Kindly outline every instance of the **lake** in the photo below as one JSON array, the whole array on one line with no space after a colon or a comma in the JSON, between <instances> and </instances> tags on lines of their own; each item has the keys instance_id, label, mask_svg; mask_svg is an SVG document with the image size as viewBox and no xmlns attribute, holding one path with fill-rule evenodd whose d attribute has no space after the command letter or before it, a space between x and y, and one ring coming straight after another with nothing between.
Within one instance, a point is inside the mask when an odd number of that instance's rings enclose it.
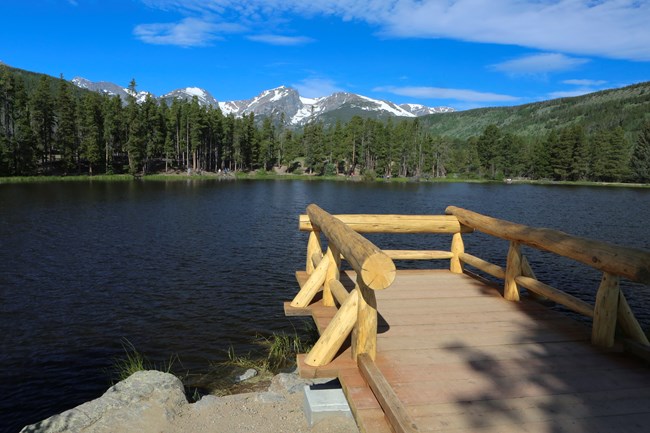
<instances>
[{"instance_id":1,"label":"lake","mask_svg":"<svg viewBox=\"0 0 650 433\"><path fill-rule=\"evenodd\" d=\"M297 290L293 271L304 267L307 234L297 231L298 215L312 202L333 213L377 213L442 214L449 204L519 223L558 229L572 234L650 250L650 189L494 184L395 184L315 181L236 181L110 182L45 183L0 185L0 396L0 431L15 432L24 426L97 397L110 386L110 369L124 353L123 344L126 340L153 362L161 363L176 354L184 372L202 373L213 363L224 359L231 344L239 354L252 349L254 336L279 331L294 332L295 324L283 316L283 301L292 299ZM601 275L583 266L545 253L530 252L529 258L539 279L592 301ZM450 236L374 236L370 239L382 248L449 248ZM467 252L504 265L508 243L477 233L464 236ZM647 287L634 287L625 293L646 329L650 323L650 293ZM398 263L398 267L419 266L423 263Z\"/></svg>"}]
</instances>

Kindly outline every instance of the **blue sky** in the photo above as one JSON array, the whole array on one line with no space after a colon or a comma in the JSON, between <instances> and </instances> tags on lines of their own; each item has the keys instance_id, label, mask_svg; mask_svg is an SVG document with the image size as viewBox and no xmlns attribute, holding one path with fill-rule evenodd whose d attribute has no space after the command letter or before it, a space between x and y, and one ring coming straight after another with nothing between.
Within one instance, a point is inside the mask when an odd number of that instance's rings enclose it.
<instances>
[{"instance_id":1,"label":"blue sky","mask_svg":"<svg viewBox=\"0 0 650 433\"><path fill-rule=\"evenodd\" d=\"M125 86L135 77L139 89L161 95L177 88L192 86L205 88L221 101L251 98L262 91L282 85L292 86L306 97L324 96L336 91L348 91L401 103L411 102L432 106L446 105L459 109L520 104L586 93L650 80L650 0L314 0L2 0L0 7L0 61L12 66L71 79L78 75L93 81L109 81Z\"/></svg>"}]
</instances>

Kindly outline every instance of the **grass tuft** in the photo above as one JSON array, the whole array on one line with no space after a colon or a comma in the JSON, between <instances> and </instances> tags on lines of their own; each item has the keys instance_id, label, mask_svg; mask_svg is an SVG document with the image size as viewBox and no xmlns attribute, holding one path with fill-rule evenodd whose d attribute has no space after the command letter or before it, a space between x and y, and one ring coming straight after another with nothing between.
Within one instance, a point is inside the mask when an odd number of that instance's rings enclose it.
<instances>
[{"instance_id":1,"label":"grass tuft","mask_svg":"<svg viewBox=\"0 0 650 433\"><path fill-rule=\"evenodd\" d=\"M127 339L123 339L122 344L125 354L123 358L116 359L113 366L112 375L118 382L126 379L136 372L148 370L156 370L171 374L173 367L178 360L177 355L172 355L168 361L159 366L149 361L143 354L136 350L133 344Z\"/></svg>"}]
</instances>

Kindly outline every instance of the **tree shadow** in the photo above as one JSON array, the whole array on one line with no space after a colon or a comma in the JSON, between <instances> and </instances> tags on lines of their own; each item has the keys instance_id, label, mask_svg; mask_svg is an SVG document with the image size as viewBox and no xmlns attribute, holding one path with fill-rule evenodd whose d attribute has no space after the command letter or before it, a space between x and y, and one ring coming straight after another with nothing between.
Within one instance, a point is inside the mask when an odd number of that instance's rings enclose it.
<instances>
[{"instance_id":1,"label":"tree shadow","mask_svg":"<svg viewBox=\"0 0 650 433\"><path fill-rule=\"evenodd\" d=\"M523 327L517 323L519 330L501 341L485 332L477 331L485 340L484 344L470 345L462 339L448 341L441 348L461 365L446 365L449 370L446 379L434 385L449 390L448 406L437 406L435 415L431 412L419 419L423 427L427 424L459 423L473 431L535 431L552 433L567 432L585 433L590 432L626 431L635 432L647 431L650 420L650 370L643 363L620 352L605 352L590 345L590 327L558 312L552 311L527 298L518 303L512 303L513 310L521 314L521 322L530 324ZM431 368L445 368L445 365L432 365Z\"/></svg>"}]
</instances>

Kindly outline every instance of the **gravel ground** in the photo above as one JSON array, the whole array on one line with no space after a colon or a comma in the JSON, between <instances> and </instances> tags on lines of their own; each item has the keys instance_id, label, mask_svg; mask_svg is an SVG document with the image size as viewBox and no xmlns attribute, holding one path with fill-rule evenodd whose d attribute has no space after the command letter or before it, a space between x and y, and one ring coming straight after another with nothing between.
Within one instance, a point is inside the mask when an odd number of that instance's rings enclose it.
<instances>
[{"instance_id":1,"label":"gravel ground","mask_svg":"<svg viewBox=\"0 0 650 433\"><path fill-rule=\"evenodd\" d=\"M305 382L293 374L281 374L274 378L268 391L231 395L223 397L206 396L196 403L188 405L161 431L165 433L197 433L238 432L276 433L358 433L359 431L353 418L340 415L333 415L316 423L313 427L309 426L303 410L303 389Z\"/></svg>"}]
</instances>

